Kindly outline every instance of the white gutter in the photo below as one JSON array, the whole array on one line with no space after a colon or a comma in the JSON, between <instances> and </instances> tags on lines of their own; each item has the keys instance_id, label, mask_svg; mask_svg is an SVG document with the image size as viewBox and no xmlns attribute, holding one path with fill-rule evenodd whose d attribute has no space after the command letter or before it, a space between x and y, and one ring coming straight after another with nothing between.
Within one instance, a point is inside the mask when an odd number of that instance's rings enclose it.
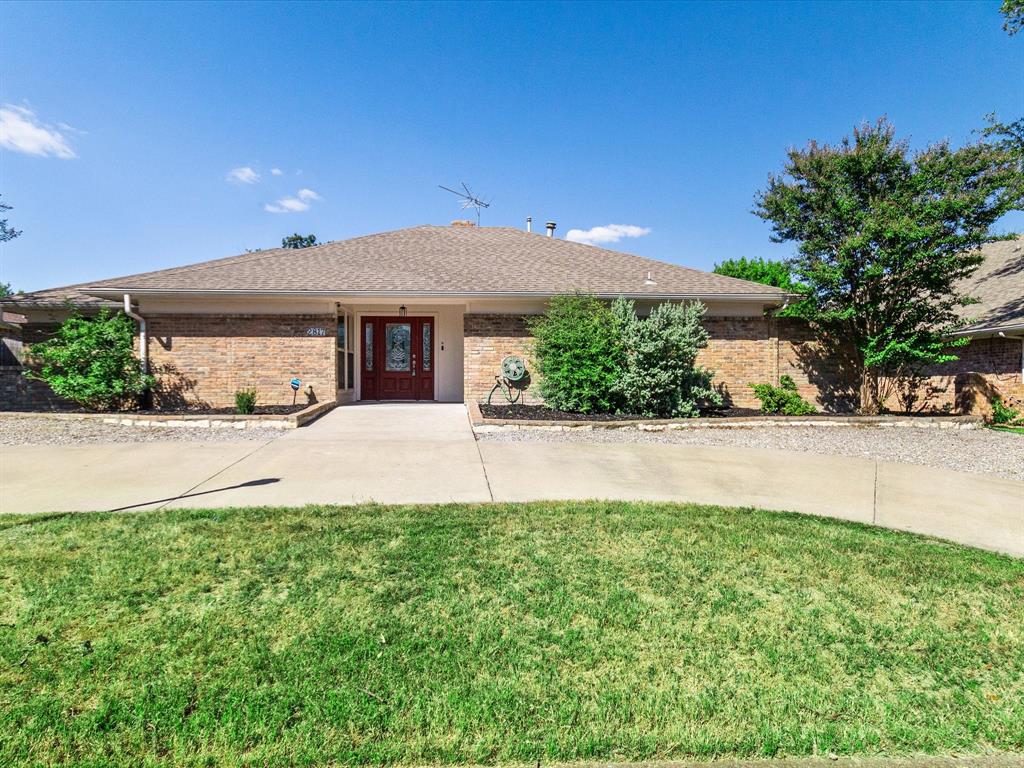
<instances>
[{"instance_id":1,"label":"white gutter","mask_svg":"<svg viewBox=\"0 0 1024 768\"><path fill-rule=\"evenodd\" d=\"M559 294L550 292L490 291L468 292L414 291L332 291L310 290L269 290L263 291L239 290L133 289L134 295L147 296L204 297L227 296L239 296L251 298L276 297L305 298L363 298L367 299L405 297L410 298L439 298L462 299L497 298L526 298L545 299ZM593 294L600 298L614 299L620 296L641 300L659 299L664 300L742 301L783 303L787 298L788 294L768 293L763 294L695 293L600 292ZM98 297L106 297L120 293L125 289L111 288L85 288L81 292Z\"/></svg>"},{"instance_id":2,"label":"white gutter","mask_svg":"<svg viewBox=\"0 0 1024 768\"><path fill-rule=\"evenodd\" d=\"M142 371L145 374L149 372L148 359L147 326L145 318L133 311L131 305L131 298L130 294L126 293L123 295L124 309L125 314L138 322L139 326L140 359L141 363Z\"/></svg>"},{"instance_id":3,"label":"white gutter","mask_svg":"<svg viewBox=\"0 0 1024 768\"><path fill-rule=\"evenodd\" d=\"M1000 336L1005 336L1004 332L1024 331L1024 323L1016 323L1012 325L994 326L966 329L953 332L951 336L976 336L995 333ZM1010 338L1017 338L1015 335Z\"/></svg>"}]
</instances>

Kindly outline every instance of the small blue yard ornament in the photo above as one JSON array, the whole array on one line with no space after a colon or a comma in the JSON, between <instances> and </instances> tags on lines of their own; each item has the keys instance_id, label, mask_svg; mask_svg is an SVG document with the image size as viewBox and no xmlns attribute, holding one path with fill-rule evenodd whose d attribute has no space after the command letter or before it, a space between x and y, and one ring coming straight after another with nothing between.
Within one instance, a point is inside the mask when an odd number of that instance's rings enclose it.
<instances>
[{"instance_id":1,"label":"small blue yard ornament","mask_svg":"<svg viewBox=\"0 0 1024 768\"><path fill-rule=\"evenodd\" d=\"M301 386L301 380L298 378L292 378L290 381L290 385L293 390L293 407L296 403L296 399L298 390Z\"/></svg>"}]
</instances>

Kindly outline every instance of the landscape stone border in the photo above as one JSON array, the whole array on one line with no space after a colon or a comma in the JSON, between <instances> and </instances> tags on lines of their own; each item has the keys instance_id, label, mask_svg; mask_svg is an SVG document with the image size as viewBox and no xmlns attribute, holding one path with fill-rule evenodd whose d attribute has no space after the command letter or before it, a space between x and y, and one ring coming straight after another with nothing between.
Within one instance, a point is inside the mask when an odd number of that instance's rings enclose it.
<instances>
[{"instance_id":1,"label":"landscape stone border","mask_svg":"<svg viewBox=\"0 0 1024 768\"><path fill-rule=\"evenodd\" d=\"M0 411L0 415L6 417L79 421L96 421L106 424L131 427L181 428L192 429L228 428L237 430L252 429L294 429L304 426L336 407L337 402L333 400L315 403L300 411L290 414L253 414L249 415L227 414L135 414L130 412L118 413L91 413Z\"/></svg>"},{"instance_id":2,"label":"landscape stone border","mask_svg":"<svg viewBox=\"0 0 1024 768\"><path fill-rule=\"evenodd\" d=\"M893 415L867 416L832 414L800 416L779 416L775 415L731 417L707 417L683 419L652 419L601 421L585 420L520 420L488 418L483 416L477 402L468 403L470 419L474 431L483 433L507 430L536 430L555 431L609 429L629 429L654 432L693 429L728 429L770 426L788 426L793 427L826 426L944 429L973 429L984 426L984 417L973 415L941 416L903 416Z\"/></svg>"}]
</instances>

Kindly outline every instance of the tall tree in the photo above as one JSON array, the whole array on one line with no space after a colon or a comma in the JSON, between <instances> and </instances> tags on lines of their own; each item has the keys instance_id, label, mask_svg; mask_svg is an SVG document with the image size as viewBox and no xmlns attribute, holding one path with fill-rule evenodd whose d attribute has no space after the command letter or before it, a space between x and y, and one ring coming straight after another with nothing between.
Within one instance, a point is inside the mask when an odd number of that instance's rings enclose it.
<instances>
[{"instance_id":1,"label":"tall tree","mask_svg":"<svg viewBox=\"0 0 1024 768\"><path fill-rule=\"evenodd\" d=\"M793 292L798 286L794 281L790 266L786 262L770 260L761 258L750 258L742 257L738 259L729 259L715 265L713 269L715 273L772 286Z\"/></svg>"},{"instance_id":2,"label":"tall tree","mask_svg":"<svg viewBox=\"0 0 1024 768\"><path fill-rule=\"evenodd\" d=\"M0 219L0 242L7 242L21 235L21 231L15 230L8 226L8 219ZM13 291L10 283L0 283L0 298L12 295ZM0 202L0 214L12 209L12 206Z\"/></svg>"},{"instance_id":3,"label":"tall tree","mask_svg":"<svg viewBox=\"0 0 1024 768\"><path fill-rule=\"evenodd\" d=\"M806 287L806 298L792 308L825 336L850 342L860 374L860 408L873 414L880 409L880 377L954 359L947 335L960 324L956 310L973 302L957 285L981 264L980 245L1002 239L989 229L1005 212L1024 209L1024 183L1021 172L1021 151L1009 142L982 141L954 150L944 141L913 154L884 118L873 124L862 125L835 147L811 142L803 149L790 149L783 174L770 176L767 187L757 195L755 213L772 224L774 242L797 242L799 252L792 262L796 276Z\"/></svg>"},{"instance_id":4,"label":"tall tree","mask_svg":"<svg viewBox=\"0 0 1024 768\"><path fill-rule=\"evenodd\" d=\"M1003 0L1000 10L1005 18L1003 28L1010 36L1014 35L1024 27L1024 0Z\"/></svg>"},{"instance_id":5,"label":"tall tree","mask_svg":"<svg viewBox=\"0 0 1024 768\"><path fill-rule=\"evenodd\" d=\"M6 242L14 239L22 234L22 232L9 227L8 224L8 220L5 218L0 220L0 242ZM0 202L0 214L13 209L12 206Z\"/></svg>"},{"instance_id":6,"label":"tall tree","mask_svg":"<svg viewBox=\"0 0 1024 768\"><path fill-rule=\"evenodd\" d=\"M296 233L282 239L282 248L299 249L317 245L317 238L315 234L311 234L303 236Z\"/></svg>"}]
</instances>

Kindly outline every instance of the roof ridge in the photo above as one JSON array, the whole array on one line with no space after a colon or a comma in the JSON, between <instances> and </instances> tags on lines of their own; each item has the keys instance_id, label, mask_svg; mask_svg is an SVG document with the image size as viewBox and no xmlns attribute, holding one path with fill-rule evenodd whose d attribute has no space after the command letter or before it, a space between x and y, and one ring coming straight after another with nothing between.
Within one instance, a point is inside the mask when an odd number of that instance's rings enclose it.
<instances>
[{"instance_id":1,"label":"roof ridge","mask_svg":"<svg viewBox=\"0 0 1024 768\"><path fill-rule=\"evenodd\" d=\"M254 261L272 256L279 256L290 251L300 251L305 255L311 252L328 246L357 241L412 229L422 228L430 225L418 225L416 226L363 235L339 241L330 241L299 249L293 249L282 247L265 249L208 260L192 264L120 276L90 283L82 283L77 286L89 288L98 287L116 287L116 282L114 285L104 286L115 282L114 281L172 273L176 274L193 272L225 265L224 262L245 261Z\"/></svg>"}]
</instances>

